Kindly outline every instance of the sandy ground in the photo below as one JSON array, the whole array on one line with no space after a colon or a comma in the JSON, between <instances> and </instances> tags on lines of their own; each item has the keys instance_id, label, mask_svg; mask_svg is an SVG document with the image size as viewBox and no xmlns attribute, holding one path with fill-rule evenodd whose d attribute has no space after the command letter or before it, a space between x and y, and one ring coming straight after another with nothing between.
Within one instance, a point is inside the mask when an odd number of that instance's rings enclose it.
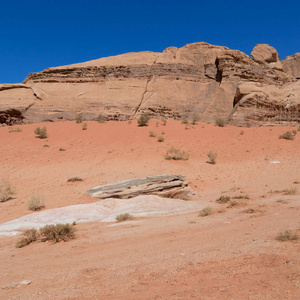
<instances>
[{"instance_id":1,"label":"sandy ground","mask_svg":"<svg viewBox=\"0 0 300 300\"><path fill-rule=\"evenodd\" d=\"M106 223L96 222L77 225L77 239L56 244L38 242L20 249L15 248L15 243L21 237L0 237L0 299L221 299L300 299L300 268L299 241L280 242L274 239L278 233L287 229L300 234L300 131L293 141L278 139L279 135L297 127L258 128L216 127L212 124L201 123L187 130L180 122L168 121L166 126L156 125L156 120L151 120L149 127L137 127L135 122L110 122L103 124L88 121L87 130L82 130L82 125L71 122L32 124L17 126L23 131L10 133L7 127L0 128L0 178L7 178L15 186L17 193L13 199L0 204L0 224L31 213L27 208L27 202L34 193L45 196L46 209L97 202L85 192L95 186L120 180L160 174L183 174L191 183L191 187L198 193L191 200L213 208L214 214L201 218L198 211L186 214L160 217L144 217L121 223ZM165 152L173 146L189 153L189 161L169 161L164 159ZM215 200L222 195L235 196L248 194L250 199L235 199L237 205L218 204ZM35 138L33 131L37 126L46 126L49 136L46 140ZM218 153L216 165L207 163L207 153L211 150ZM159 135L164 132L165 141L161 143L148 135L151 129ZM298 188L296 195L285 195L281 190ZM84 181L71 183L66 179L77 176ZM31 280L30 285L17 285L24 280ZM281 163L272 164L271 159Z\"/></svg>"}]
</instances>

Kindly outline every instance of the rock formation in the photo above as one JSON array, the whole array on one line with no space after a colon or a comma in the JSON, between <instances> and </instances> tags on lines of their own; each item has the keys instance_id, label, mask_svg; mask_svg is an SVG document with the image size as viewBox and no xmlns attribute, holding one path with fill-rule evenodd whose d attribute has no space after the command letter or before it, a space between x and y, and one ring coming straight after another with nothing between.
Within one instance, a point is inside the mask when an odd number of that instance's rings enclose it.
<instances>
[{"instance_id":1,"label":"rock formation","mask_svg":"<svg viewBox=\"0 0 300 300\"><path fill-rule=\"evenodd\" d=\"M264 44L255 46L250 57L240 51L201 42L187 45L181 48L171 47L166 49L161 53L147 52L129 53L61 67L49 68L41 72L29 74L22 84L0 85L0 123L11 124L21 122L32 122L66 120L74 120L79 112L85 120L95 120L100 113L111 120L123 120L136 118L144 112L155 118L191 118L194 113L198 114L203 122L213 121L217 118L223 118L236 125L259 124L264 125L266 121L271 124L298 122L299 116L293 116L299 112L300 102L298 84L300 73L300 52L281 61L277 52L273 47ZM270 90L279 90L275 97ZM277 111L282 112L279 117Z\"/></svg>"}]
</instances>

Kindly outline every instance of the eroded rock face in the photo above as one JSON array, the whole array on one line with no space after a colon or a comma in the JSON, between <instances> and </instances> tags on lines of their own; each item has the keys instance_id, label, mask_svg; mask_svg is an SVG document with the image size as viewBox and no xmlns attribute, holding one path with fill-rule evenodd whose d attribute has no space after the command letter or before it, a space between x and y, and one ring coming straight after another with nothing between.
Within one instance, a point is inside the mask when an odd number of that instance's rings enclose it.
<instances>
[{"instance_id":1,"label":"eroded rock face","mask_svg":"<svg viewBox=\"0 0 300 300\"><path fill-rule=\"evenodd\" d=\"M296 53L296 54L287 57L282 61L283 65L284 71L291 76L297 78L295 79L300 79L300 53Z\"/></svg>"},{"instance_id":2,"label":"eroded rock face","mask_svg":"<svg viewBox=\"0 0 300 300\"><path fill-rule=\"evenodd\" d=\"M45 120L53 121L62 120L74 120L77 114L81 113L84 120L93 120L100 114L105 115L110 120L123 120L136 118L143 113L149 113L151 117L176 119L191 118L194 113L199 114L201 121L210 122L218 118L227 119L232 113L234 100L239 86L245 83L260 83L266 86L270 85L280 88L286 84L296 80L298 72L298 57L285 60L284 67L279 60L277 51L269 45L255 45L250 59L245 53L225 47L211 45L207 43L201 42L187 45L181 48L171 47L166 49L161 53L148 52L130 53L109 57L72 65L50 68L38 73L32 73L24 80L23 84L11 85L10 89L0 87L0 122L9 124L23 121L39 122Z\"/></svg>"}]
</instances>

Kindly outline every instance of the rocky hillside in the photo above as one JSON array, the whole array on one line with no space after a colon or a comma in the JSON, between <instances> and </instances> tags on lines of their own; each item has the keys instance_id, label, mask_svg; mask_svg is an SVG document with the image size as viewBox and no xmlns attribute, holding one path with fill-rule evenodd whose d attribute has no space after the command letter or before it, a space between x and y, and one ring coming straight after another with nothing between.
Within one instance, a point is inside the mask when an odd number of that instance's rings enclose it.
<instances>
[{"instance_id":1,"label":"rocky hillside","mask_svg":"<svg viewBox=\"0 0 300 300\"><path fill-rule=\"evenodd\" d=\"M300 123L300 52L281 61L276 50L271 46L264 44L256 45L250 57L240 51L202 42L187 45L181 48L171 47L160 53L149 52L129 53L82 63L47 69L38 73L31 73L22 84L0 84L0 123L11 124L21 122L32 122L66 120L73 120L79 112L85 120L93 120L100 114L114 120L123 120L136 118L143 113L148 113L155 118L170 118L174 119L191 118L194 113L198 113L202 121L209 122L221 117L233 124L242 126Z\"/></svg>"}]
</instances>

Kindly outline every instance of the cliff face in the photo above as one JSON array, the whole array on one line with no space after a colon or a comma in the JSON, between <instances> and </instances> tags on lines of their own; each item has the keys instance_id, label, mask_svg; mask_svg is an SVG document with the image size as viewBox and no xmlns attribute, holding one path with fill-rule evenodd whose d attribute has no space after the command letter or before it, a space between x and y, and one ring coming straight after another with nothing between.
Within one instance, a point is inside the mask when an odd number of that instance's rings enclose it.
<instances>
[{"instance_id":1,"label":"cliff face","mask_svg":"<svg viewBox=\"0 0 300 300\"><path fill-rule=\"evenodd\" d=\"M257 104L263 98L255 96L259 87L267 96L262 100L272 107L272 102L289 101L289 107L296 107L292 112L299 111L299 91L297 84L299 59L297 55L280 62L276 50L269 45L256 45L250 58L242 52L201 42L187 45L181 48L170 47L159 53L148 52L130 53L77 64L47 69L38 73L31 73L22 84L10 85L0 85L0 122L10 124L17 122L28 121L36 122L41 121L73 120L79 112L87 120L94 120L99 114L106 115L108 119L121 120L136 118L143 113L148 113L154 117L175 118L191 118L194 113L200 114L201 121L213 121L217 118L224 118L237 125L254 124L265 124L264 113L259 113L259 119L253 109L259 109ZM283 122L296 122L300 118L290 118L290 111L282 107L286 112L287 118L273 118L274 123ZM283 93L274 97L270 91L272 86ZM265 108L268 112L274 108Z\"/></svg>"}]
</instances>

